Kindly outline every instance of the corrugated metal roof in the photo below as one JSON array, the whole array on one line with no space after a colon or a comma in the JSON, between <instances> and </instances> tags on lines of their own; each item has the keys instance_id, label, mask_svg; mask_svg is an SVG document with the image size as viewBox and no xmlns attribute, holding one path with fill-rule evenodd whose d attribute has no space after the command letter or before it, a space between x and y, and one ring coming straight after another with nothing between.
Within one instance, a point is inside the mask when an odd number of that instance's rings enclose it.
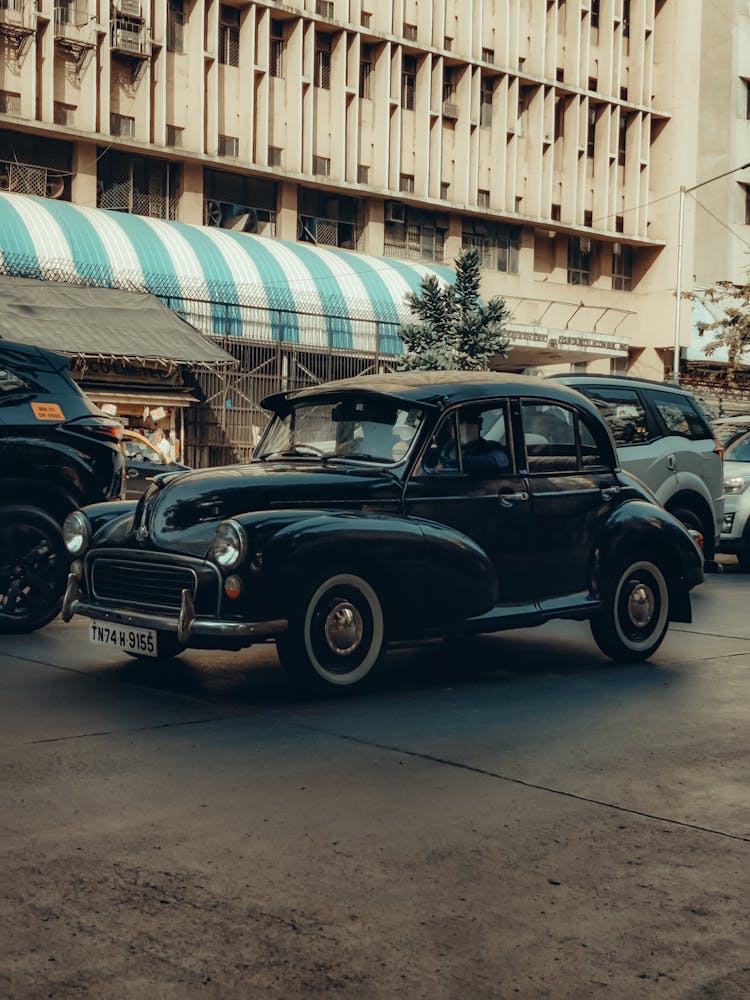
<instances>
[{"instance_id":1,"label":"corrugated metal roof","mask_svg":"<svg viewBox=\"0 0 750 1000\"><path fill-rule=\"evenodd\" d=\"M433 273L446 282L455 279L453 270L433 264L410 262L297 243L228 230L160 220L11 193L0 193L0 270L9 274L154 293L179 312L181 300L206 300L204 333L225 333L232 310L246 305L271 311L266 338L324 346L314 328L324 329L327 345L344 350L370 349L372 320L391 325L409 317L404 301L407 292L418 290L423 277ZM394 334L383 348L398 354L404 349ZM320 324L300 323L300 314L321 317ZM369 321L366 330L356 321Z\"/></svg>"}]
</instances>

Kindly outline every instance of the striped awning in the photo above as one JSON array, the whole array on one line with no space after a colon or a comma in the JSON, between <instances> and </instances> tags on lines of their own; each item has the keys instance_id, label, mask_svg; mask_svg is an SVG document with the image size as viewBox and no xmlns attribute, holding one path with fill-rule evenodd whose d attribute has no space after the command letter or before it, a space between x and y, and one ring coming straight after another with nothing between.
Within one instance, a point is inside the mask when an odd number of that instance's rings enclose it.
<instances>
[{"instance_id":1,"label":"striped awning","mask_svg":"<svg viewBox=\"0 0 750 1000\"><path fill-rule=\"evenodd\" d=\"M447 267L371 256L221 229L160 220L11 193L0 193L0 272L20 276L153 293L177 312L186 315L206 333L219 335L236 330L245 336L347 350L371 350L374 324L378 327L382 351L400 354L403 349L396 326L410 316L404 301L407 291L417 291L423 276L435 273L443 281L453 281L455 273Z\"/></svg>"}]
</instances>

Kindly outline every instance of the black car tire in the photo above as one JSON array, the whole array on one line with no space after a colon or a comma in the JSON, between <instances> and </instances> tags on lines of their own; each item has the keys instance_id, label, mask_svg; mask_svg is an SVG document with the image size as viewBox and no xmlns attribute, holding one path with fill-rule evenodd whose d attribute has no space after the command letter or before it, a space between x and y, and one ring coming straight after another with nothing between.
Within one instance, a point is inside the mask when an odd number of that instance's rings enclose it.
<instances>
[{"instance_id":1,"label":"black car tire","mask_svg":"<svg viewBox=\"0 0 750 1000\"><path fill-rule=\"evenodd\" d=\"M179 643L176 636L170 632L157 631L157 644L158 656L154 657L134 651L123 650L130 656L136 659L144 661L150 661L166 659L173 659L182 653L187 648Z\"/></svg>"},{"instance_id":2,"label":"black car tire","mask_svg":"<svg viewBox=\"0 0 750 1000\"><path fill-rule=\"evenodd\" d=\"M603 607L590 621L592 634L599 648L613 660L621 662L639 662L647 660L660 646L666 634L669 623L669 587L663 570L649 558L631 559L620 564L602 588Z\"/></svg>"},{"instance_id":3,"label":"black car tire","mask_svg":"<svg viewBox=\"0 0 750 1000\"><path fill-rule=\"evenodd\" d=\"M32 506L15 505L0 507L0 634L29 633L42 628L57 616L61 607L67 578L69 558L63 540L60 525L46 512Z\"/></svg>"},{"instance_id":4,"label":"black car tire","mask_svg":"<svg viewBox=\"0 0 750 1000\"><path fill-rule=\"evenodd\" d=\"M283 669L296 684L316 693L334 693L359 688L378 666L385 650L385 620L381 602L373 586L356 573L341 572L325 577L299 597L290 615L288 631L277 639L277 650Z\"/></svg>"},{"instance_id":5,"label":"black car tire","mask_svg":"<svg viewBox=\"0 0 750 1000\"><path fill-rule=\"evenodd\" d=\"M699 515L689 508L683 508L679 507L669 512L689 530L695 530L701 533L703 540L703 550L705 559L712 559L715 555L714 551L715 545L714 539L712 535L707 534L705 526Z\"/></svg>"},{"instance_id":6,"label":"black car tire","mask_svg":"<svg viewBox=\"0 0 750 1000\"><path fill-rule=\"evenodd\" d=\"M750 537L749 539L744 540L742 546L736 553L739 570L744 573L750 572Z\"/></svg>"}]
</instances>

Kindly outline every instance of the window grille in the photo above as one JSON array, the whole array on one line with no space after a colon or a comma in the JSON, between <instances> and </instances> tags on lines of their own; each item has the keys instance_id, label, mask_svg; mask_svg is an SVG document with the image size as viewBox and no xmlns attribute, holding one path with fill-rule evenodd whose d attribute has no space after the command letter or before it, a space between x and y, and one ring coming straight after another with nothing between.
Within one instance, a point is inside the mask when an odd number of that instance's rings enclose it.
<instances>
[{"instance_id":1,"label":"window grille","mask_svg":"<svg viewBox=\"0 0 750 1000\"><path fill-rule=\"evenodd\" d=\"M372 76L372 63L370 59L362 59L360 64L359 85L359 98L370 100L372 96L371 78Z\"/></svg>"},{"instance_id":2,"label":"window grille","mask_svg":"<svg viewBox=\"0 0 750 1000\"><path fill-rule=\"evenodd\" d=\"M314 84L318 88L329 90L330 86L331 46L331 40L329 35L317 33L315 41Z\"/></svg>"},{"instance_id":3,"label":"window grille","mask_svg":"<svg viewBox=\"0 0 750 1000\"><path fill-rule=\"evenodd\" d=\"M280 78L284 76L283 58L285 45L283 31L283 23L277 20L271 20L270 43L270 51L269 68L272 76Z\"/></svg>"},{"instance_id":4,"label":"window grille","mask_svg":"<svg viewBox=\"0 0 750 1000\"><path fill-rule=\"evenodd\" d=\"M184 29L185 23L184 4L184 0L169 0L167 20L167 50L174 53L181 54L184 52Z\"/></svg>"},{"instance_id":5,"label":"window grille","mask_svg":"<svg viewBox=\"0 0 750 1000\"><path fill-rule=\"evenodd\" d=\"M587 286L591 285L592 270L590 241L585 241L578 237L568 237L568 255L567 284Z\"/></svg>"},{"instance_id":6,"label":"window grille","mask_svg":"<svg viewBox=\"0 0 750 1000\"><path fill-rule=\"evenodd\" d=\"M109 151L100 151L98 160L97 197L97 207L157 218L176 220L179 191L180 171L179 165L161 160Z\"/></svg>"},{"instance_id":7,"label":"window grille","mask_svg":"<svg viewBox=\"0 0 750 1000\"><path fill-rule=\"evenodd\" d=\"M330 158L313 155L313 174L317 176L330 177Z\"/></svg>"},{"instance_id":8,"label":"window grille","mask_svg":"<svg viewBox=\"0 0 750 1000\"><path fill-rule=\"evenodd\" d=\"M414 59L410 58L404 58L403 63L401 105L406 110L414 110L415 101L416 79L416 64Z\"/></svg>"},{"instance_id":9,"label":"window grille","mask_svg":"<svg viewBox=\"0 0 750 1000\"><path fill-rule=\"evenodd\" d=\"M514 274L519 274L520 228L501 224L490 224L478 220L472 224L468 222L462 234L462 249L476 249L478 254L480 268Z\"/></svg>"},{"instance_id":10,"label":"window grille","mask_svg":"<svg viewBox=\"0 0 750 1000\"><path fill-rule=\"evenodd\" d=\"M110 115L110 132L113 136L117 136L131 138L135 137L135 118L112 112Z\"/></svg>"},{"instance_id":11,"label":"window grille","mask_svg":"<svg viewBox=\"0 0 750 1000\"><path fill-rule=\"evenodd\" d=\"M633 252L632 247L616 243L613 245L612 268L612 290L632 291L633 269Z\"/></svg>"},{"instance_id":12,"label":"window grille","mask_svg":"<svg viewBox=\"0 0 750 1000\"><path fill-rule=\"evenodd\" d=\"M218 152L219 156L237 158L239 155L239 138L232 136L219 134L218 139Z\"/></svg>"},{"instance_id":13,"label":"window grille","mask_svg":"<svg viewBox=\"0 0 750 1000\"><path fill-rule=\"evenodd\" d=\"M220 9L219 42L219 63L235 67L239 66L240 11L234 8L222 5Z\"/></svg>"}]
</instances>

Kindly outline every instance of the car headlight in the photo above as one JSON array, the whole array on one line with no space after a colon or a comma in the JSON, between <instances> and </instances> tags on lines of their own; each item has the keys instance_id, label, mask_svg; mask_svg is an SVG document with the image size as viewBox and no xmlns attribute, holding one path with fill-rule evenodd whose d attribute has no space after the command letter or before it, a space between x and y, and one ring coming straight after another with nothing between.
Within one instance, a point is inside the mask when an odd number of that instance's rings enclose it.
<instances>
[{"instance_id":1,"label":"car headlight","mask_svg":"<svg viewBox=\"0 0 750 1000\"><path fill-rule=\"evenodd\" d=\"M81 511L74 511L65 518L62 529L64 543L70 555L79 556L83 555L88 547L91 536L91 528L87 516Z\"/></svg>"},{"instance_id":2,"label":"car headlight","mask_svg":"<svg viewBox=\"0 0 750 1000\"><path fill-rule=\"evenodd\" d=\"M242 526L235 521L229 520L221 523L217 528L212 547L214 560L221 566L225 568L231 568L237 565L244 557L247 547L246 535Z\"/></svg>"},{"instance_id":3,"label":"car headlight","mask_svg":"<svg viewBox=\"0 0 750 1000\"><path fill-rule=\"evenodd\" d=\"M735 495L743 493L750 483L750 479L740 476L736 476L724 480L723 486L725 495Z\"/></svg>"}]
</instances>

